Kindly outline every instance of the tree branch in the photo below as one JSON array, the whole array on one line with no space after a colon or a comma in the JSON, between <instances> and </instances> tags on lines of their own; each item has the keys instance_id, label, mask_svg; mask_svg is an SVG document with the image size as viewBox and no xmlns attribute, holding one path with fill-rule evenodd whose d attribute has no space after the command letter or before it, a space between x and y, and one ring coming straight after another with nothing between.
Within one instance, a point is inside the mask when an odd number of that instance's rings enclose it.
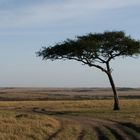
<instances>
[{"instance_id":1,"label":"tree branch","mask_svg":"<svg viewBox=\"0 0 140 140\"><path fill-rule=\"evenodd\" d=\"M116 54L109 54L112 55L108 58L107 62L108 62L112 59L114 59L114 58L123 54L123 51L120 52Z\"/></svg>"},{"instance_id":2,"label":"tree branch","mask_svg":"<svg viewBox=\"0 0 140 140\"><path fill-rule=\"evenodd\" d=\"M95 67L106 73L107 73L107 70L104 68L102 66L91 63L89 61L87 58L83 58L79 59L81 58L72 57L68 57L64 56L66 57L62 56L61 57L60 59L66 59L79 61L85 64L86 64L91 67ZM84 62L84 60L85 60L85 61Z\"/></svg>"}]
</instances>

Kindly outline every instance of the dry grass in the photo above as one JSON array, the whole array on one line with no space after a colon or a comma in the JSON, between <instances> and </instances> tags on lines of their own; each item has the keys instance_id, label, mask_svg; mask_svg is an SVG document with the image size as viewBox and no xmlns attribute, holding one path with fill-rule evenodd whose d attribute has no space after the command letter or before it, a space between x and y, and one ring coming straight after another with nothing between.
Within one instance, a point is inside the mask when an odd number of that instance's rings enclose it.
<instances>
[{"instance_id":1,"label":"dry grass","mask_svg":"<svg viewBox=\"0 0 140 140\"><path fill-rule=\"evenodd\" d=\"M74 110L72 111L77 110L88 109L92 109L92 110L96 108L96 109L99 108L103 107L104 108L111 108L112 104L112 101L110 100L81 100L83 101L79 100L80 101L76 100L78 101L8 101L4 102L6 101L1 101L0 103L0 107L2 108L6 107L7 108L23 108L28 109L36 107L45 108L47 108L49 110L59 110L63 111L68 109L69 110ZM123 102L122 103L123 105Z\"/></svg>"},{"instance_id":2,"label":"dry grass","mask_svg":"<svg viewBox=\"0 0 140 140\"><path fill-rule=\"evenodd\" d=\"M88 99L109 99L113 97L112 90L109 88L0 88L0 100L3 101L11 101L32 100L63 100L65 99L69 100ZM137 99L139 98L140 100L140 89L138 88L118 88L118 93L121 98L127 98L131 99L132 98Z\"/></svg>"},{"instance_id":3,"label":"dry grass","mask_svg":"<svg viewBox=\"0 0 140 140\"><path fill-rule=\"evenodd\" d=\"M1 111L0 114L0 140L43 140L47 138L59 128L59 122L56 120L50 117L46 116L33 115L25 113L24 114L5 111Z\"/></svg>"},{"instance_id":4,"label":"dry grass","mask_svg":"<svg viewBox=\"0 0 140 140\"><path fill-rule=\"evenodd\" d=\"M112 104L113 104L112 100L90 100L68 101L5 101L0 101L0 107L1 111L0 112L0 140L44 140L48 138L58 130L60 130L58 134L52 140L74 140L78 138L83 128L85 132L84 140L88 140L93 139L94 135L92 128L92 126L87 126L87 127L83 124L85 120L89 117L92 124L92 119L97 118L103 120L112 120L116 121L120 123L126 123L134 124L134 126L140 128L140 100L120 100L121 107L121 111L112 111ZM114 137L109 130L104 130L110 139L113 139L110 137ZM76 118L85 117L80 122L76 122ZM60 121L53 118L55 117L59 117ZM36 109L40 112L35 112ZM48 116L48 114L52 115L54 116ZM61 123L61 118L62 120L63 123Z\"/></svg>"},{"instance_id":5,"label":"dry grass","mask_svg":"<svg viewBox=\"0 0 140 140\"><path fill-rule=\"evenodd\" d=\"M113 111L112 108L113 107L112 92L110 89L89 88L61 89L54 88L50 89L34 88L0 88L0 100L7 100L5 101L0 101L0 140L64 140L79 140L81 139L86 140L90 140L97 139L102 140L106 137L108 137L108 140L119 139L120 131L122 134L122 139L126 139L124 138L123 133L130 139L139 140L140 124L140 89L134 89L120 88L118 92L121 97L120 103L121 109L120 111ZM114 126L118 128L118 132L113 131ZM133 99L132 101L131 96ZM89 99L91 100L84 100ZM105 100L98 100L103 99ZM42 101L47 100L49 101Z\"/></svg>"},{"instance_id":6,"label":"dry grass","mask_svg":"<svg viewBox=\"0 0 140 140\"><path fill-rule=\"evenodd\" d=\"M82 129L80 124L75 121L71 121L67 119L64 119L63 122L62 130L61 131L57 136L58 137L54 137L53 140L77 140L75 139L79 137L78 136L81 130Z\"/></svg>"},{"instance_id":7,"label":"dry grass","mask_svg":"<svg viewBox=\"0 0 140 140\"><path fill-rule=\"evenodd\" d=\"M52 114L56 115L60 113L66 115L64 114L69 114L69 115L73 114L90 115L98 117L106 117L110 118L111 117L115 119L124 119L126 116L126 119L129 119L135 121L137 120L139 123L139 119L136 119L139 117L140 119L140 100L136 100L120 100L120 103L121 109L118 113L118 111L113 111L112 108L113 104L112 100L91 100L73 101L12 101L0 102L0 109L5 109L21 111L31 111L38 108L40 109L44 109L45 110L50 114L49 112L52 112Z\"/></svg>"},{"instance_id":8,"label":"dry grass","mask_svg":"<svg viewBox=\"0 0 140 140\"><path fill-rule=\"evenodd\" d=\"M111 110L113 103L113 101L111 100L83 100L71 101L65 100L67 101L1 101L0 104L0 108L5 108L10 109L14 108L30 109L36 107L45 108L49 110L58 110L62 111L69 110L75 111L76 110L81 110L85 109L92 110ZM135 107L135 110L139 109L140 104L140 100L138 99L134 99L136 100L120 100L120 105L122 109L127 110L127 109L130 110Z\"/></svg>"}]
</instances>

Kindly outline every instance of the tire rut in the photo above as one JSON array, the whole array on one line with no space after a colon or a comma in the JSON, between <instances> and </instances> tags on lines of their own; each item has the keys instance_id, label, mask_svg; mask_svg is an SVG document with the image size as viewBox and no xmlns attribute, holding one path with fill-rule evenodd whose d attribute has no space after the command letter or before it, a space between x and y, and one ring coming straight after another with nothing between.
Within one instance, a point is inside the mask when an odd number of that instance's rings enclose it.
<instances>
[{"instance_id":1,"label":"tire rut","mask_svg":"<svg viewBox=\"0 0 140 140\"><path fill-rule=\"evenodd\" d=\"M140 140L139 135L139 131L140 133L139 127L137 127L133 124L122 123L110 120L100 119L88 117L84 117L78 116L79 117L67 115L53 115L61 121L61 123L62 123L63 119L68 119L72 121L76 121L84 127L84 125L89 126L87 127L92 128L98 140L110 140L105 133L105 132L102 128L106 129L118 140ZM61 132L63 131L63 124L62 124L61 124L61 128L49 137L48 140L52 140L53 138L57 138L57 135ZM86 133L84 129L82 129L78 136L77 140L83 140ZM44 110L40 109L34 109L33 112L45 114L47 114L48 113Z\"/></svg>"},{"instance_id":2,"label":"tire rut","mask_svg":"<svg viewBox=\"0 0 140 140\"><path fill-rule=\"evenodd\" d=\"M63 127L63 122L61 120L61 123L60 128L47 139L48 140L54 140L52 139L57 138L58 134L62 132L64 128Z\"/></svg>"},{"instance_id":3,"label":"tire rut","mask_svg":"<svg viewBox=\"0 0 140 140\"><path fill-rule=\"evenodd\" d=\"M105 127L103 128L107 130L118 140L136 140L138 139L134 139L129 135L122 129L120 129L120 127L115 126L117 125L112 125L102 124L102 127ZM101 130L101 127L100 128Z\"/></svg>"},{"instance_id":4,"label":"tire rut","mask_svg":"<svg viewBox=\"0 0 140 140\"><path fill-rule=\"evenodd\" d=\"M57 138L58 134L62 132L64 128L63 126L63 122L62 119L59 119L60 123L60 128L54 133L50 136L48 136L50 137L46 139L49 140L54 140L52 139ZM47 114L45 110L44 109L34 108L32 110L33 112L46 115Z\"/></svg>"},{"instance_id":5,"label":"tire rut","mask_svg":"<svg viewBox=\"0 0 140 140\"><path fill-rule=\"evenodd\" d=\"M63 131L63 129L62 125L60 129L59 129L48 138L47 140L52 140L57 137L59 133Z\"/></svg>"},{"instance_id":6,"label":"tire rut","mask_svg":"<svg viewBox=\"0 0 140 140\"><path fill-rule=\"evenodd\" d=\"M122 125L121 123L117 122L100 119L91 118L87 117L81 117L77 119L78 118L72 117L71 118L87 125L87 124L91 127L95 127L94 130L99 140L110 140L104 135L106 134L102 131L102 127L105 127L105 129L108 129L116 139L121 140L140 140L139 137L134 134L135 133L140 134L136 132L140 132L139 131L134 129L130 127L125 126L127 125Z\"/></svg>"},{"instance_id":7,"label":"tire rut","mask_svg":"<svg viewBox=\"0 0 140 140\"><path fill-rule=\"evenodd\" d=\"M110 128L112 127L105 126L115 137L117 140L124 140L124 137L126 137L121 134L120 135L120 131L119 133L115 128Z\"/></svg>"},{"instance_id":8,"label":"tire rut","mask_svg":"<svg viewBox=\"0 0 140 140\"><path fill-rule=\"evenodd\" d=\"M83 140L85 135L85 130L83 129L80 133L77 139L78 140Z\"/></svg>"},{"instance_id":9,"label":"tire rut","mask_svg":"<svg viewBox=\"0 0 140 140\"><path fill-rule=\"evenodd\" d=\"M140 138L139 138L133 133L137 133L136 132L135 130L128 127L121 125L121 127L119 123L118 125L120 126L118 126L122 132L123 131L130 139L131 140L140 140Z\"/></svg>"},{"instance_id":10,"label":"tire rut","mask_svg":"<svg viewBox=\"0 0 140 140\"><path fill-rule=\"evenodd\" d=\"M98 140L109 140L109 139L104 132L105 131L102 131L99 127L96 127L92 129L94 130Z\"/></svg>"},{"instance_id":11,"label":"tire rut","mask_svg":"<svg viewBox=\"0 0 140 140\"><path fill-rule=\"evenodd\" d=\"M127 125L122 125L121 123L113 121L109 120L111 121L105 120L100 119L102 120L98 119L96 119L97 122L103 125L108 129L110 129L111 132L119 138L119 140L140 140L140 138L136 135L140 134L137 132L139 131L134 129L134 125L133 123L133 128L131 127L125 126Z\"/></svg>"}]
</instances>

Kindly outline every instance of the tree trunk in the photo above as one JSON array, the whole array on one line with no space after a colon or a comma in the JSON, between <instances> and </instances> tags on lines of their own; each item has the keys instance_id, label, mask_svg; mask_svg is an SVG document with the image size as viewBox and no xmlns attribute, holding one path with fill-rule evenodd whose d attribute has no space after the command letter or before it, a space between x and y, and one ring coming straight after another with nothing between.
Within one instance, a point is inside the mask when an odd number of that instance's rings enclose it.
<instances>
[{"instance_id":1,"label":"tree trunk","mask_svg":"<svg viewBox=\"0 0 140 140\"><path fill-rule=\"evenodd\" d=\"M116 110L120 110L119 104L119 100L118 96L114 82L112 77L109 65L109 62L107 65L107 69L108 73L107 74L112 88L114 96L114 108L112 109Z\"/></svg>"}]
</instances>

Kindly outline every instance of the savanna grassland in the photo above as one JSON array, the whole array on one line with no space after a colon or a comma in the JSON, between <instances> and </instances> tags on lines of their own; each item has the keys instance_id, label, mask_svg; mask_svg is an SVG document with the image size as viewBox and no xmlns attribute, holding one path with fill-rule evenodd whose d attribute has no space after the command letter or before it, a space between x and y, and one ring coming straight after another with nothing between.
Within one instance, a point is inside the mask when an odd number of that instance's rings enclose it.
<instances>
[{"instance_id":1,"label":"savanna grassland","mask_svg":"<svg viewBox=\"0 0 140 140\"><path fill-rule=\"evenodd\" d=\"M0 88L0 98L5 100L0 102L0 140L140 140L140 90L138 89L120 88L118 90L120 97L120 101L121 111L113 111L112 108L113 103L111 91L110 89L95 89L91 88L85 89L86 88L66 89L48 89L18 88Z\"/></svg>"}]
</instances>

